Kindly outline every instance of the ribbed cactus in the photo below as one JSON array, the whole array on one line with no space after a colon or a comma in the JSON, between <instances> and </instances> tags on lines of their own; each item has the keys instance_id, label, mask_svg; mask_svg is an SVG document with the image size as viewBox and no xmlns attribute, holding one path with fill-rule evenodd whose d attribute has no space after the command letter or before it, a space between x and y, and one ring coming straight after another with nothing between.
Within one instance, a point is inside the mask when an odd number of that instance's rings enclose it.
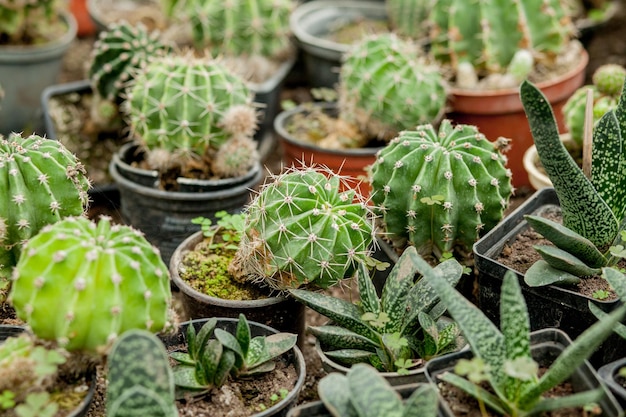
<instances>
[{"instance_id":1,"label":"ribbed cactus","mask_svg":"<svg viewBox=\"0 0 626 417\"><path fill-rule=\"evenodd\" d=\"M132 25L125 21L110 24L107 29L101 32L92 49L88 71L88 77L95 92L105 99L118 102L122 100L122 93L129 80L132 79L137 70L146 65L147 61L155 56L166 52L167 48L161 40L157 31L149 32L143 24Z\"/></svg>"},{"instance_id":2,"label":"ribbed cactus","mask_svg":"<svg viewBox=\"0 0 626 417\"><path fill-rule=\"evenodd\" d=\"M81 215L87 207L89 182L84 167L69 150L64 147L60 142L33 135L26 137L14 133L5 138L0 136L0 220L0 300L4 299L11 270L20 256L22 244L32 237L44 226L60 220L65 217Z\"/></svg>"},{"instance_id":3,"label":"ribbed cactus","mask_svg":"<svg viewBox=\"0 0 626 417\"><path fill-rule=\"evenodd\" d=\"M155 156L165 154L165 165L179 157L204 158L234 137L244 140L251 140L257 126L256 113L252 103L252 93L243 80L228 70L217 60L195 58L190 54L182 56L174 56L170 55L154 59L137 75L128 91L129 97L122 107L127 114L133 135L140 145ZM252 154L250 159L243 162L246 168L252 167L256 160Z\"/></svg>"},{"instance_id":4,"label":"ribbed cactus","mask_svg":"<svg viewBox=\"0 0 626 417\"><path fill-rule=\"evenodd\" d=\"M190 20L195 48L200 49L208 48L214 55L219 54L230 56L246 55L251 56L261 56L278 59L290 53L292 46L289 19L294 3L290 0L233 0L224 2L223 0L187 0L180 12Z\"/></svg>"},{"instance_id":5,"label":"ribbed cactus","mask_svg":"<svg viewBox=\"0 0 626 417\"><path fill-rule=\"evenodd\" d=\"M593 84L579 88L567 101L563 107L564 121L572 140L582 147L583 139L587 89L593 90L593 120L595 125L602 116L610 110L616 108L626 76L626 69L620 65L614 64L606 64L599 67L594 73L592 78Z\"/></svg>"},{"instance_id":6,"label":"ribbed cactus","mask_svg":"<svg viewBox=\"0 0 626 417\"><path fill-rule=\"evenodd\" d=\"M474 125L454 125L448 120L444 120L437 132L432 125L420 125L414 130L403 132L378 153L376 162L371 167L372 200L380 216L385 237L389 238L394 246L401 248L408 244L415 246L422 255L433 254L438 257L443 253L458 249L469 251L479 235L496 225L502 217L512 191L510 170L506 168L504 158L495 144L487 140Z\"/></svg>"},{"instance_id":7,"label":"ribbed cactus","mask_svg":"<svg viewBox=\"0 0 626 417\"><path fill-rule=\"evenodd\" d=\"M432 27L431 32L432 52L438 61L451 64L455 71L461 64L470 64L480 76L490 73L504 73L515 56L522 50L528 50L538 57L543 57L549 60L562 51L573 35L573 26L562 5L560 0L507 0L495 2L484 0L440 0L433 3L431 15Z\"/></svg>"},{"instance_id":8,"label":"ribbed cactus","mask_svg":"<svg viewBox=\"0 0 626 417\"><path fill-rule=\"evenodd\" d=\"M5 35L8 39L3 42L12 43L18 43L28 39L29 36L45 33L46 26L50 24L56 17L55 15L58 4L58 0L0 0L0 35Z\"/></svg>"},{"instance_id":9,"label":"ribbed cactus","mask_svg":"<svg viewBox=\"0 0 626 417\"><path fill-rule=\"evenodd\" d=\"M96 223L84 217L69 217L43 229L29 241L14 269L12 289L9 297L19 318L26 321L36 336L45 340L54 340L67 349L97 351L104 348L126 330L140 328L155 332L164 328L168 322L169 305L171 298L168 271L158 252L139 232L125 225L112 225L109 218L103 217Z\"/></svg>"},{"instance_id":10,"label":"ribbed cactus","mask_svg":"<svg viewBox=\"0 0 626 417\"><path fill-rule=\"evenodd\" d=\"M429 28L430 23L428 19L435 0L385 0L385 3L388 19L392 29L400 35L419 40L424 39L428 36Z\"/></svg>"},{"instance_id":11,"label":"ribbed cactus","mask_svg":"<svg viewBox=\"0 0 626 417\"><path fill-rule=\"evenodd\" d=\"M359 129L370 136L389 140L402 130L412 128L420 124L435 122L443 113L447 96L443 79L437 69L427 66L421 59L416 45L398 38L395 34L387 33L368 37L354 45L346 55L340 71L339 92L339 110L341 118L356 124Z\"/></svg>"},{"instance_id":12,"label":"ribbed cactus","mask_svg":"<svg viewBox=\"0 0 626 417\"><path fill-rule=\"evenodd\" d=\"M340 176L326 169L315 167L303 167L298 169L292 168L265 183L259 193L246 209L246 219L245 232L229 271L233 276L251 280L260 280L277 289L295 288L309 283L322 288L326 288L345 278L351 277L356 270L357 262L368 258L373 236L372 212L363 197L348 186Z\"/></svg>"}]
</instances>

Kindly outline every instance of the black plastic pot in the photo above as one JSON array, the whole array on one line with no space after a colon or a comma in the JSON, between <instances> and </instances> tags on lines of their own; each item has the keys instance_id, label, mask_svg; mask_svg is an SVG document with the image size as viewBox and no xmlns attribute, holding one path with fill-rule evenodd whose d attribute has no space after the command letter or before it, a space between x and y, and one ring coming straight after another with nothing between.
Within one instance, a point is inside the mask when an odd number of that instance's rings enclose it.
<instances>
[{"instance_id":1,"label":"black plastic pot","mask_svg":"<svg viewBox=\"0 0 626 417\"><path fill-rule=\"evenodd\" d=\"M568 288L551 285L540 287L530 287L525 284L523 273L511 269L496 260L506 244L514 241L519 234L530 227L524 219L524 215L529 214L540 215L542 211L560 206L554 188L543 188L535 193L527 200L478 241L473 248L478 276L478 306L495 324L499 326L500 290L504 274L509 270L515 272L522 287L522 291L528 307L532 330L547 328L558 328L566 332L571 338L575 338L597 320L587 307L590 300L607 313L618 307L620 300L604 301L585 296ZM589 360L596 367L626 356L626 342L614 333L603 343Z\"/></svg>"},{"instance_id":2,"label":"black plastic pot","mask_svg":"<svg viewBox=\"0 0 626 417\"><path fill-rule=\"evenodd\" d=\"M251 417L267 417L271 416L284 417L295 404L304 385L306 373L306 366L303 354L296 345L282 357L290 364L293 364L298 375L295 387L291 389L285 398L281 401L261 412L251 415ZM188 321L181 324L176 334L171 336L162 336L161 339L166 347L186 344L186 330L188 325L193 325L198 332L208 319L201 319ZM247 317L252 337L261 336L267 336L278 333L277 329L265 325L251 320ZM238 320L233 318L225 318L219 317L217 321L217 327L230 333L234 334L237 326Z\"/></svg>"},{"instance_id":3,"label":"black plastic pot","mask_svg":"<svg viewBox=\"0 0 626 417\"><path fill-rule=\"evenodd\" d=\"M625 381L625 378L618 375L621 368L626 367L626 358L621 358L603 366L598 369L598 373L600 377L614 395L622 407L626 407L626 388L624 384L620 382L620 379Z\"/></svg>"},{"instance_id":4,"label":"black plastic pot","mask_svg":"<svg viewBox=\"0 0 626 417\"><path fill-rule=\"evenodd\" d=\"M300 347L304 340L305 330L305 305L289 297L274 295L266 298L254 300L228 300L214 297L198 292L190 286L180 277L179 268L186 253L194 248L203 238L202 232L196 232L184 240L173 253L169 265L172 284L179 290L179 296L186 314L191 319L196 319L208 317L220 317L237 318L241 312L250 320L264 324L280 331L298 334L298 342Z\"/></svg>"},{"instance_id":5,"label":"black plastic pot","mask_svg":"<svg viewBox=\"0 0 626 417\"><path fill-rule=\"evenodd\" d=\"M264 174L259 163L244 176L221 180L198 180L179 178L180 191L165 191L158 188L158 172L133 167L131 163L141 157L141 153L137 151L137 145L126 143L114 157L110 164L110 172L120 191L120 210L124 222L142 231L148 240L160 250L163 260L168 263L173 252L180 243L192 233L200 230L200 226L190 223L192 219L199 216L213 218L216 212L224 210L231 213L238 212L249 202L251 190L261 182Z\"/></svg>"},{"instance_id":6,"label":"black plastic pot","mask_svg":"<svg viewBox=\"0 0 626 417\"><path fill-rule=\"evenodd\" d=\"M556 329L543 329L531 333L531 350L533 358L540 366L550 366L565 348L571 344L571 339L563 331ZM605 394L599 402L605 417L618 416L623 415L623 409L609 390L604 385L595 369L587 361L580 365L569 379L575 392L579 392L594 389L600 386L604 388ZM426 376L431 383L440 384L441 380L437 377L445 372L454 372L454 367L460 359L472 359L473 353L469 350L445 354L426 363ZM449 405L444 402L444 407L453 415Z\"/></svg>"}]
</instances>

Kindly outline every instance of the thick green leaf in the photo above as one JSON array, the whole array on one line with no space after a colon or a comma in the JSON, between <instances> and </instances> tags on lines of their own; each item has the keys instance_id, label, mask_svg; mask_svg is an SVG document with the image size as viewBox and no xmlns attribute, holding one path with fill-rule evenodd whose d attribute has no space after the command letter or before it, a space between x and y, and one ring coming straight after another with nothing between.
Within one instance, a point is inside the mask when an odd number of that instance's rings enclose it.
<instances>
[{"instance_id":1,"label":"thick green leaf","mask_svg":"<svg viewBox=\"0 0 626 417\"><path fill-rule=\"evenodd\" d=\"M244 314L240 314L236 328L235 337L241 350L242 357L246 357L248 354L249 346L251 338L250 328L247 320Z\"/></svg>"},{"instance_id":2,"label":"thick green leaf","mask_svg":"<svg viewBox=\"0 0 626 417\"><path fill-rule=\"evenodd\" d=\"M431 384L425 384L418 387L405 402L402 417L437 417L438 409L439 400L437 388Z\"/></svg>"},{"instance_id":3,"label":"thick green leaf","mask_svg":"<svg viewBox=\"0 0 626 417\"><path fill-rule=\"evenodd\" d=\"M183 365L194 366L195 362L188 353L175 351L169 354L170 357L179 363Z\"/></svg>"},{"instance_id":4,"label":"thick green leaf","mask_svg":"<svg viewBox=\"0 0 626 417\"><path fill-rule=\"evenodd\" d=\"M290 333L277 333L265 337L266 349L271 359L276 358L293 348L296 344L297 340L297 335Z\"/></svg>"},{"instance_id":5,"label":"thick green leaf","mask_svg":"<svg viewBox=\"0 0 626 417\"><path fill-rule=\"evenodd\" d=\"M133 386L124 392L111 403L107 403L106 412L106 417L123 417L145 415L149 415L152 417L178 417L179 415L174 401L163 397L153 391L141 386Z\"/></svg>"},{"instance_id":6,"label":"thick green leaf","mask_svg":"<svg viewBox=\"0 0 626 417\"><path fill-rule=\"evenodd\" d=\"M363 350L373 350L379 344L358 334L342 327L329 325L325 325L323 326L310 326L306 329L317 338L321 345L326 346L332 349L336 349L347 348ZM379 340L380 336L376 339Z\"/></svg>"},{"instance_id":7,"label":"thick green leaf","mask_svg":"<svg viewBox=\"0 0 626 417\"><path fill-rule=\"evenodd\" d=\"M205 346L217 324L217 318L211 318L204 323L199 332L196 333L194 344L197 348L195 352L196 356L199 355L203 347ZM193 324L189 323L188 327L194 328ZM188 343L188 351L189 349L189 341Z\"/></svg>"},{"instance_id":8,"label":"thick green leaf","mask_svg":"<svg viewBox=\"0 0 626 417\"><path fill-rule=\"evenodd\" d=\"M348 385L348 381L346 376L338 373L331 373L320 380L318 387L318 392L321 399L328 410L334 417L360 417L351 402L351 396Z\"/></svg>"},{"instance_id":9,"label":"thick green leaf","mask_svg":"<svg viewBox=\"0 0 626 417\"><path fill-rule=\"evenodd\" d=\"M214 372L213 377L213 382L215 386L219 386L223 385L231 371L232 371L235 363L235 355L231 350L227 350L223 352L217 367Z\"/></svg>"},{"instance_id":10,"label":"thick green leaf","mask_svg":"<svg viewBox=\"0 0 626 417\"><path fill-rule=\"evenodd\" d=\"M338 349L340 350L326 351L324 352L326 356L337 362L347 365L350 365L358 363L368 363L371 357L377 355L371 352L355 349Z\"/></svg>"},{"instance_id":11,"label":"thick green leaf","mask_svg":"<svg viewBox=\"0 0 626 417\"><path fill-rule=\"evenodd\" d=\"M403 408L403 404L400 396L378 372L370 366L363 364L355 364L350 370L347 376L350 390L352 403L357 411L360 417L401 417Z\"/></svg>"},{"instance_id":12,"label":"thick green leaf","mask_svg":"<svg viewBox=\"0 0 626 417\"><path fill-rule=\"evenodd\" d=\"M476 384L451 372L445 372L438 378L462 390L471 396L477 399L480 398L487 406L501 415L506 415L509 408L498 396L494 395L490 392Z\"/></svg>"},{"instance_id":13,"label":"thick green leaf","mask_svg":"<svg viewBox=\"0 0 626 417\"><path fill-rule=\"evenodd\" d=\"M439 330L436 321L430 317L427 313L421 312L418 315L419 322L422 329L435 341L439 340Z\"/></svg>"},{"instance_id":14,"label":"thick green leaf","mask_svg":"<svg viewBox=\"0 0 626 417\"><path fill-rule=\"evenodd\" d=\"M176 386L183 389L188 390L202 391L210 388L210 385L200 384L196 378L196 372L194 368L186 366L178 366L174 368L174 381Z\"/></svg>"},{"instance_id":15,"label":"thick green leaf","mask_svg":"<svg viewBox=\"0 0 626 417\"><path fill-rule=\"evenodd\" d=\"M269 353L267 349L266 338L261 336L251 339L249 348L248 355L245 359L246 367L253 367L265 362L271 358Z\"/></svg>"},{"instance_id":16,"label":"thick green leaf","mask_svg":"<svg viewBox=\"0 0 626 417\"><path fill-rule=\"evenodd\" d=\"M190 323L187 327L186 332L186 340L190 357L195 361L199 358L200 354L200 348L205 345L198 345L196 342L196 331L194 326Z\"/></svg>"},{"instance_id":17,"label":"thick green leaf","mask_svg":"<svg viewBox=\"0 0 626 417\"><path fill-rule=\"evenodd\" d=\"M269 361L260 364L255 367L246 370L242 375L246 375L247 376L264 373L270 372L274 370L277 364L273 361Z\"/></svg>"},{"instance_id":18,"label":"thick green leaf","mask_svg":"<svg viewBox=\"0 0 626 417\"><path fill-rule=\"evenodd\" d=\"M392 333L401 330L402 320L406 312L407 302L410 291L414 284L415 275L418 271L416 265L413 261L413 255L417 254L416 250L414 246L408 246L404 251L390 272L383 288L381 299L382 310L387 313L390 319L386 326L381 331L388 333Z\"/></svg>"},{"instance_id":19,"label":"thick green leaf","mask_svg":"<svg viewBox=\"0 0 626 417\"><path fill-rule=\"evenodd\" d=\"M381 304L375 288L370 277L369 272L366 266L363 262L359 262L357 273L357 282L361 304L362 308L364 312L371 312L377 314L381 313Z\"/></svg>"},{"instance_id":20,"label":"thick green leaf","mask_svg":"<svg viewBox=\"0 0 626 417\"><path fill-rule=\"evenodd\" d=\"M593 301L589 301L588 306L590 310L598 320L602 320L609 315L597 306ZM624 339L626 339L626 325L622 324L623 323L619 323L614 327L614 332Z\"/></svg>"},{"instance_id":21,"label":"thick green leaf","mask_svg":"<svg viewBox=\"0 0 626 417\"><path fill-rule=\"evenodd\" d=\"M588 266L582 261L568 252L553 246L547 245L536 245L534 248L550 266L556 269L564 271L576 276L581 277L597 275L602 271L598 268L592 268Z\"/></svg>"},{"instance_id":22,"label":"thick green leaf","mask_svg":"<svg viewBox=\"0 0 626 417\"><path fill-rule=\"evenodd\" d=\"M626 302L626 275L619 271L613 268L602 268L602 275L611 286L614 290L618 297L624 302Z\"/></svg>"},{"instance_id":23,"label":"thick green leaf","mask_svg":"<svg viewBox=\"0 0 626 417\"><path fill-rule=\"evenodd\" d=\"M222 329L216 328L214 332L216 339L225 347L230 350L234 352L236 356L236 360L235 362L237 367L241 367L244 361L245 357L239 342L234 335Z\"/></svg>"},{"instance_id":24,"label":"thick green leaf","mask_svg":"<svg viewBox=\"0 0 626 417\"><path fill-rule=\"evenodd\" d=\"M600 402L605 393L602 387L601 387L595 389L572 394L564 397L543 398L530 410L530 414L535 415L541 415L548 412L556 410L560 410L568 408L582 407L588 404Z\"/></svg>"},{"instance_id":25,"label":"thick green leaf","mask_svg":"<svg viewBox=\"0 0 626 417\"><path fill-rule=\"evenodd\" d=\"M536 287L554 284L555 285L574 285L580 282L580 278L565 271L556 269L551 266L544 260L538 260L527 270L524 276L524 280L527 285L531 287Z\"/></svg>"},{"instance_id":26,"label":"thick green leaf","mask_svg":"<svg viewBox=\"0 0 626 417\"><path fill-rule=\"evenodd\" d=\"M210 339L207 343L206 346L201 355L195 363L196 374L196 378L199 384L204 385L210 385L214 380L214 376L218 368L220 360L222 356L223 350L222 344L218 341L214 339Z\"/></svg>"}]
</instances>

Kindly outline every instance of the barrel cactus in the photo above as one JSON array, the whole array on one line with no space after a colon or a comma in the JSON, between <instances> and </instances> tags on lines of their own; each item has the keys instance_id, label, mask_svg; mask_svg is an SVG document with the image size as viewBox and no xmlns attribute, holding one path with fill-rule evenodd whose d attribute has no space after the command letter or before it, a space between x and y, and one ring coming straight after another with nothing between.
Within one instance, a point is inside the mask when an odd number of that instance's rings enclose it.
<instances>
[{"instance_id":1,"label":"barrel cactus","mask_svg":"<svg viewBox=\"0 0 626 417\"><path fill-rule=\"evenodd\" d=\"M429 25L429 14L435 0L385 0L385 4L388 18L391 28L400 35L420 40L428 37Z\"/></svg>"},{"instance_id":2,"label":"barrel cactus","mask_svg":"<svg viewBox=\"0 0 626 417\"><path fill-rule=\"evenodd\" d=\"M606 64L597 68L592 77L592 84L580 88L568 99L563 108L563 112L565 124L573 140L582 147L583 137L587 90L593 90L593 120L595 125L605 113L617 106L626 75L626 69L618 64Z\"/></svg>"},{"instance_id":3,"label":"barrel cactus","mask_svg":"<svg viewBox=\"0 0 626 417\"><path fill-rule=\"evenodd\" d=\"M153 332L162 330L168 323L171 295L167 268L161 259L158 251L137 231L128 226L111 224L110 218L103 217L96 223L84 217L69 217L44 228L26 244L12 275L13 282L9 298L16 311L17 316L26 322L38 338L55 341L68 350L100 351L107 348L117 337L127 330L137 328L146 329Z\"/></svg>"},{"instance_id":4,"label":"barrel cactus","mask_svg":"<svg viewBox=\"0 0 626 417\"><path fill-rule=\"evenodd\" d=\"M383 232L395 247L402 248L409 244L415 246L423 256L434 255L439 259L444 252L468 253L480 234L495 226L502 217L512 191L510 170L505 167L505 159L501 154L497 145L487 140L475 126L461 124L453 126L449 120L443 120L438 131L431 125L420 125L416 129L403 132L378 153L376 162L371 167L372 200L380 216Z\"/></svg>"},{"instance_id":5,"label":"barrel cactus","mask_svg":"<svg viewBox=\"0 0 626 417\"><path fill-rule=\"evenodd\" d=\"M420 56L416 44L403 40L390 32L366 37L351 48L344 58L339 74L339 114L341 119L354 123L362 131L371 137L377 137L388 140L392 138L400 131L417 125L436 121L443 113L447 97L444 81L436 68L428 66Z\"/></svg>"},{"instance_id":6,"label":"barrel cactus","mask_svg":"<svg viewBox=\"0 0 626 417\"><path fill-rule=\"evenodd\" d=\"M88 193L89 183L84 166L60 142L35 135L24 137L20 134L12 133L7 138L0 136L0 193L3 197L0 201L0 300L5 298L12 269L19 257L22 245L43 227L69 216L77 216L83 214L88 204Z\"/></svg>"},{"instance_id":7,"label":"barrel cactus","mask_svg":"<svg viewBox=\"0 0 626 417\"><path fill-rule=\"evenodd\" d=\"M148 159L157 170L160 166L164 170L190 159L210 161L213 153L230 140L251 141L257 125L256 113L252 103L253 94L244 81L227 69L219 60L197 58L190 54L182 55L168 55L154 59L137 75L128 91L128 98L122 107L127 115L132 134L137 141L148 153ZM251 153L248 159L241 158L242 170L252 167L258 158L256 153Z\"/></svg>"},{"instance_id":8,"label":"barrel cactus","mask_svg":"<svg viewBox=\"0 0 626 417\"><path fill-rule=\"evenodd\" d=\"M326 288L345 278L352 276L359 261L363 261L368 257L374 233L371 209L362 196L345 184L343 178L329 170L318 167L304 167L290 169L265 183L259 193L245 210L246 216L245 232L229 271L236 278L263 282L279 290L298 287L309 284L322 288Z\"/></svg>"}]
</instances>

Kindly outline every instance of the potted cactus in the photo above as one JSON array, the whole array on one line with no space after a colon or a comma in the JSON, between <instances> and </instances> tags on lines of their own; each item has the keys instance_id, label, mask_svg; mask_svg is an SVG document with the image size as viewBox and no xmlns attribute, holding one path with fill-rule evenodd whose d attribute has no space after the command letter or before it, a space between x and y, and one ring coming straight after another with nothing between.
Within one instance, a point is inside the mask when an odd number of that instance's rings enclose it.
<instances>
[{"instance_id":1,"label":"potted cactus","mask_svg":"<svg viewBox=\"0 0 626 417\"><path fill-rule=\"evenodd\" d=\"M39 118L39 98L44 88L55 83L61 70L62 58L76 36L77 30L76 21L63 2L56 0L41 0L25 2L17 2L13 0L1 0L0 5L0 74L0 79L5 91L4 105L0 109L0 134L7 135L12 132L20 132L24 131L38 133L42 127Z\"/></svg>"}]
</instances>

